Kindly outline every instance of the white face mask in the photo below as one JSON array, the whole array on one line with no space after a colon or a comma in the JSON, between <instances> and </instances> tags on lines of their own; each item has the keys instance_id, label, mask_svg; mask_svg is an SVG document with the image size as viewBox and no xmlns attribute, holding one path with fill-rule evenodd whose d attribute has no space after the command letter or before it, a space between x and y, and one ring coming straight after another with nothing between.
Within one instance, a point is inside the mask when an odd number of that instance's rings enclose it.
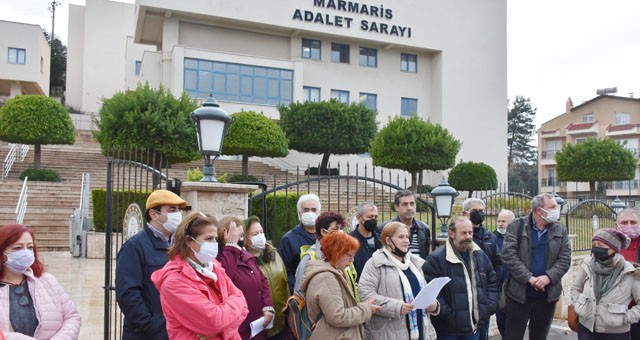
<instances>
[{"instance_id":1,"label":"white face mask","mask_svg":"<svg viewBox=\"0 0 640 340\"><path fill-rule=\"evenodd\" d=\"M207 264L212 262L217 256L218 252L218 242L203 242L201 243L194 239L193 240L200 245L200 251L194 251L194 254L199 261L203 264Z\"/></svg>"},{"instance_id":2,"label":"white face mask","mask_svg":"<svg viewBox=\"0 0 640 340\"><path fill-rule=\"evenodd\" d=\"M315 226L316 220L318 216L315 212L306 212L301 215L300 221L304 227L310 227Z\"/></svg>"},{"instance_id":3,"label":"white face mask","mask_svg":"<svg viewBox=\"0 0 640 340\"><path fill-rule=\"evenodd\" d=\"M23 273L35 262L35 258L33 250L29 249L22 249L8 254L4 253L8 260L5 263L6 268L10 271L14 273Z\"/></svg>"},{"instance_id":4,"label":"white face mask","mask_svg":"<svg viewBox=\"0 0 640 340\"><path fill-rule=\"evenodd\" d=\"M498 233L503 234L503 236L506 232L506 228L502 229L504 228L497 228Z\"/></svg>"},{"instance_id":5,"label":"white face mask","mask_svg":"<svg viewBox=\"0 0 640 340\"><path fill-rule=\"evenodd\" d=\"M169 233L174 234L178 226L182 221L182 213L180 212L174 212L165 214L167 217L167 221L163 223L162 224L162 225L166 231L167 230Z\"/></svg>"},{"instance_id":6,"label":"white face mask","mask_svg":"<svg viewBox=\"0 0 640 340\"><path fill-rule=\"evenodd\" d=\"M551 223L556 222L559 220L560 216L560 211L557 209L551 210L549 211L543 208L540 209L544 210L547 214L547 216L541 216L547 223Z\"/></svg>"},{"instance_id":7,"label":"white face mask","mask_svg":"<svg viewBox=\"0 0 640 340\"><path fill-rule=\"evenodd\" d=\"M260 233L250 238L251 242L251 247L257 250L261 250L265 249L266 245L266 237L264 233Z\"/></svg>"}]
</instances>

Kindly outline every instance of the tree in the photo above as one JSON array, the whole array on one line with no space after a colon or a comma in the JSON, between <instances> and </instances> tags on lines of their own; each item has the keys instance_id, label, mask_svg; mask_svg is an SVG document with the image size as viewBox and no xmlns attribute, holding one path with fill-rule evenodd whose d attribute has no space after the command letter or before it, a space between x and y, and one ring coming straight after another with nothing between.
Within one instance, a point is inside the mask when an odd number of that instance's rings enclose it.
<instances>
[{"instance_id":1,"label":"tree","mask_svg":"<svg viewBox=\"0 0 640 340\"><path fill-rule=\"evenodd\" d=\"M589 182L590 190L590 194L593 198L596 189L595 182L604 181L613 181L634 179L637 166L637 159L630 150L625 149L623 145L610 138L598 139L589 138L585 142L576 144L567 144L555 157L557 165L558 180L563 181Z\"/></svg>"},{"instance_id":2,"label":"tree","mask_svg":"<svg viewBox=\"0 0 640 340\"><path fill-rule=\"evenodd\" d=\"M273 157L285 157L288 153L288 145L286 137L281 128L272 120L262 114L251 111L239 112L232 114L234 121L230 126L228 130L228 135L225 137L223 146L222 153L226 155L242 155L242 176L248 175L248 159L250 156Z\"/></svg>"},{"instance_id":3,"label":"tree","mask_svg":"<svg viewBox=\"0 0 640 340\"><path fill-rule=\"evenodd\" d=\"M532 196L538 195L538 166L537 161L531 164L527 163L515 163L509 168L508 175L508 191L522 193Z\"/></svg>"},{"instance_id":4,"label":"tree","mask_svg":"<svg viewBox=\"0 0 640 340\"><path fill-rule=\"evenodd\" d=\"M288 106L280 106L278 109L280 113L281 125L287 137L290 148L303 152L324 154L320 169L326 171L329 158L331 154L354 154L366 152L377 129L376 119L376 112L365 108L362 104L353 103L348 105L332 99L328 101L316 102L293 103Z\"/></svg>"},{"instance_id":5,"label":"tree","mask_svg":"<svg viewBox=\"0 0 640 340\"><path fill-rule=\"evenodd\" d=\"M38 95L21 95L7 101L0 109L0 140L13 143L34 144L34 169L40 169L41 163L41 145L54 144L73 144L75 140L75 129L68 112L64 107L52 98Z\"/></svg>"},{"instance_id":6,"label":"tree","mask_svg":"<svg viewBox=\"0 0 640 340\"><path fill-rule=\"evenodd\" d=\"M532 118L536 115L536 109L531 106L530 99L520 96L516 96L512 106L508 111L508 166L510 167L515 163L520 163L522 162L529 163L533 161L537 158L536 149L531 143L535 130L535 125Z\"/></svg>"},{"instance_id":7,"label":"tree","mask_svg":"<svg viewBox=\"0 0 640 340\"><path fill-rule=\"evenodd\" d=\"M161 153L166 160L170 163L188 162L199 158L197 139L195 126L188 115L197 108L198 104L184 93L178 99L161 86L157 89L151 89L148 84L139 85L134 91L119 92L104 101L99 113L100 119L96 121L98 129L94 134L95 139L101 144L102 151L105 155L109 150L120 149L139 148ZM161 164L153 164L157 169Z\"/></svg>"},{"instance_id":8,"label":"tree","mask_svg":"<svg viewBox=\"0 0 640 340\"><path fill-rule=\"evenodd\" d=\"M51 51L50 64L50 94L52 95L56 92L64 93L64 89L66 88L66 75L67 53L67 47L56 37L52 42L49 35L47 32L43 32L50 46Z\"/></svg>"},{"instance_id":9,"label":"tree","mask_svg":"<svg viewBox=\"0 0 640 340\"><path fill-rule=\"evenodd\" d=\"M405 170L412 174L412 188L417 188L417 173L426 170L443 170L451 168L455 164L455 159L461 147L461 142L452 136L449 131L438 124L433 124L416 116L404 118L398 116L391 119L387 125L377 133L369 149L374 165Z\"/></svg>"},{"instance_id":10,"label":"tree","mask_svg":"<svg viewBox=\"0 0 640 340\"><path fill-rule=\"evenodd\" d=\"M462 162L458 164L449 172L448 181L450 185L458 190L468 191L470 198L474 190L493 190L497 188L498 184L496 172L491 166L481 162Z\"/></svg>"}]
</instances>

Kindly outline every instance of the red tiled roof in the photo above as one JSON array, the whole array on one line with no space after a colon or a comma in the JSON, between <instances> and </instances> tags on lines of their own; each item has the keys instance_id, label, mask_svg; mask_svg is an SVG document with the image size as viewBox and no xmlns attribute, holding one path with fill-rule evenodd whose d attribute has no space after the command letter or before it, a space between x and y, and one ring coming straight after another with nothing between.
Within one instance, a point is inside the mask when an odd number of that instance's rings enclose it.
<instances>
[{"instance_id":1,"label":"red tiled roof","mask_svg":"<svg viewBox=\"0 0 640 340\"><path fill-rule=\"evenodd\" d=\"M607 131L612 132L619 131L630 130L638 126L640 126L640 124L623 124L621 125L609 125L609 127L607 127Z\"/></svg>"},{"instance_id":2,"label":"red tiled roof","mask_svg":"<svg viewBox=\"0 0 640 340\"><path fill-rule=\"evenodd\" d=\"M576 123L578 124L571 123L567 128L567 130L581 130L590 128L594 126L598 121L596 120L597 121L586 123Z\"/></svg>"},{"instance_id":3,"label":"red tiled roof","mask_svg":"<svg viewBox=\"0 0 640 340\"><path fill-rule=\"evenodd\" d=\"M541 134L553 134L557 132L559 130L557 129L553 129L555 130L550 130L544 131L546 130L541 130Z\"/></svg>"}]
</instances>

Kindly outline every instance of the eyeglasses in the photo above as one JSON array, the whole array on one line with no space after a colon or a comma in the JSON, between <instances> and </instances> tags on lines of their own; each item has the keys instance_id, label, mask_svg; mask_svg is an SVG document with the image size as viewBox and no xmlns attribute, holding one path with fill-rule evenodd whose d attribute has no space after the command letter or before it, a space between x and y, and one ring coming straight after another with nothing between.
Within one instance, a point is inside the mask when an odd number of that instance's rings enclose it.
<instances>
[{"instance_id":1,"label":"eyeglasses","mask_svg":"<svg viewBox=\"0 0 640 340\"><path fill-rule=\"evenodd\" d=\"M21 286L17 286L12 290L18 295L20 295L18 302L20 306L25 306L29 305L29 298L26 294L24 286L20 285Z\"/></svg>"}]
</instances>

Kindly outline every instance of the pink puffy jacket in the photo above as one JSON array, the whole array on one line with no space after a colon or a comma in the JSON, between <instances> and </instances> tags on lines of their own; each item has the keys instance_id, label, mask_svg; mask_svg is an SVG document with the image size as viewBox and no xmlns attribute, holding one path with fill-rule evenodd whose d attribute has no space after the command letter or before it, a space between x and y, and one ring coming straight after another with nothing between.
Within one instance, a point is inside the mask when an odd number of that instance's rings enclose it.
<instances>
[{"instance_id":1,"label":"pink puffy jacket","mask_svg":"<svg viewBox=\"0 0 640 340\"><path fill-rule=\"evenodd\" d=\"M176 256L161 269L154 272L150 277L160 292L162 309L165 316L169 338L173 340L196 339L196 335L209 335L211 340L225 339L241 340L238 328L248 315L247 303L243 294L232 282L218 262L214 260L213 272L217 275L217 281L202 276L195 271L189 263L177 256Z\"/></svg>"},{"instance_id":2,"label":"pink puffy jacket","mask_svg":"<svg viewBox=\"0 0 640 340\"><path fill-rule=\"evenodd\" d=\"M36 316L39 322L35 332L34 338L18 333L12 331L11 328L9 310L9 299L10 287L7 285L0 289L0 326L6 335L8 340L38 339L39 340L74 340L78 339L81 323L81 319L75 305L54 277L50 274L46 272L39 277L35 277L30 268L25 274L28 281L29 291L35 307Z\"/></svg>"}]
</instances>

